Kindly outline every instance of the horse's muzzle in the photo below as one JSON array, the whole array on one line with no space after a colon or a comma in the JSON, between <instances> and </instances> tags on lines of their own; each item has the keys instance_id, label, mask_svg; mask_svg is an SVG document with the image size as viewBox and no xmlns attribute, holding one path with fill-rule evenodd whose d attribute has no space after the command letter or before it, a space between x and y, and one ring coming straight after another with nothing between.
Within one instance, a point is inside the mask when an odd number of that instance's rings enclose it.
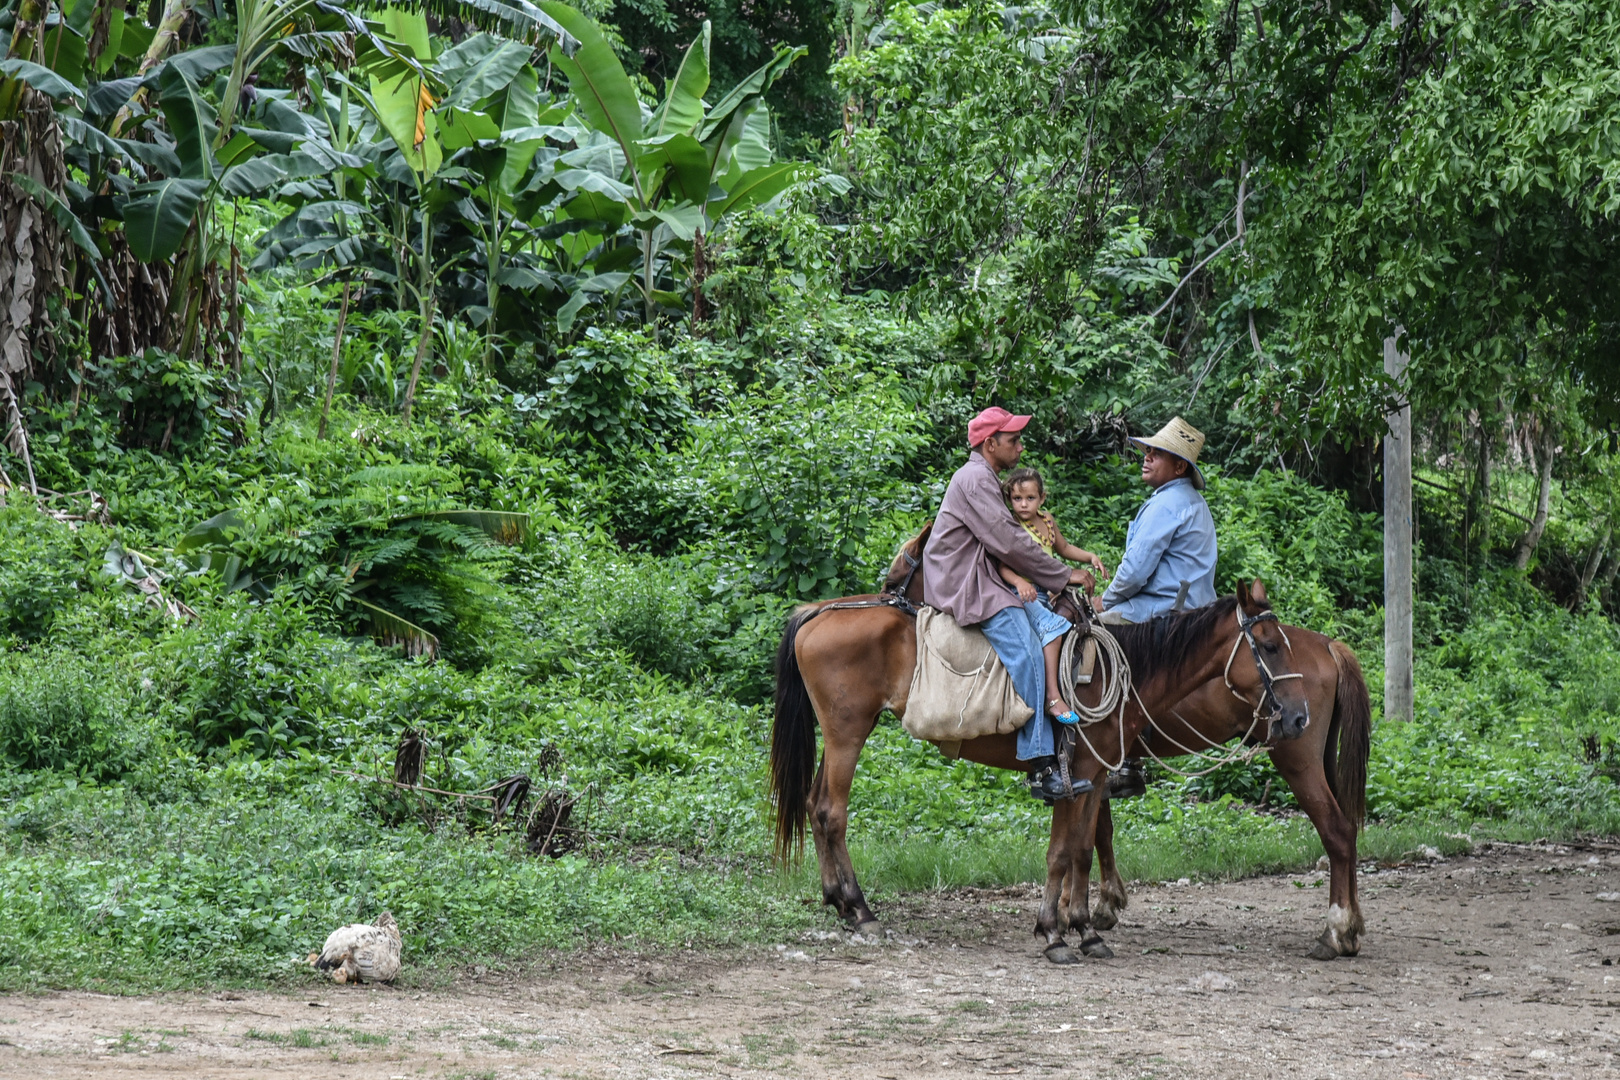
<instances>
[{"instance_id":1,"label":"horse's muzzle","mask_svg":"<svg viewBox=\"0 0 1620 1080\"><path fill-rule=\"evenodd\" d=\"M1272 746L1281 741L1298 738L1304 734L1310 724L1309 705L1297 709L1285 708L1280 709L1272 715L1269 725L1267 743Z\"/></svg>"}]
</instances>

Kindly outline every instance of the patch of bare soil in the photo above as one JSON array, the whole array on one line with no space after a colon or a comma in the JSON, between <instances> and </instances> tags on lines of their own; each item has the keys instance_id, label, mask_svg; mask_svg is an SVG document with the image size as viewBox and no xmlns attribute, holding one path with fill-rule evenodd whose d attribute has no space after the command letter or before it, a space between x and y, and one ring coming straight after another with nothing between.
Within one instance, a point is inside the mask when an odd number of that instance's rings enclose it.
<instances>
[{"instance_id":1,"label":"patch of bare soil","mask_svg":"<svg viewBox=\"0 0 1620 1080\"><path fill-rule=\"evenodd\" d=\"M1472 857L1363 871L1361 891L1368 932L1361 956L1322 964L1304 957L1324 918L1321 874L1259 878L1226 885L1137 885L1121 926L1106 936L1118 958L1059 968L1046 963L1030 934L1037 897L1034 887L910 897L887 906L888 934L882 942L863 942L831 927L777 945L717 954L559 955L552 970L470 977L443 991L334 986L314 979L302 993L220 992L125 998L76 993L0 998L0 1075L37 1077L341 1075L354 1078L660 1077L733 1076L922 1078L936 1076L1290 1078L1592 1077L1620 1073L1620 844L1490 848Z\"/></svg>"}]
</instances>

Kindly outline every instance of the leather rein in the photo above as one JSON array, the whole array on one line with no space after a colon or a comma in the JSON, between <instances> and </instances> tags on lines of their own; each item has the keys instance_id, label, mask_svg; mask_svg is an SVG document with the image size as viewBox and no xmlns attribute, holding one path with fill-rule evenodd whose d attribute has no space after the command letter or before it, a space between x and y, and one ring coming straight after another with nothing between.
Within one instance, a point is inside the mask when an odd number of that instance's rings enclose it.
<instances>
[{"instance_id":1,"label":"leather rein","mask_svg":"<svg viewBox=\"0 0 1620 1080\"><path fill-rule=\"evenodd\" d=\"M908 565L908 572L896 586L885 586L877 599L866 600L837 601L820 605L805 618L806 622L823 612L837 610L892 608L912 617L917 616L918 608L905 594L921 565L921 560L904 550L899 553Z\"/></svg>"}]
</instances>

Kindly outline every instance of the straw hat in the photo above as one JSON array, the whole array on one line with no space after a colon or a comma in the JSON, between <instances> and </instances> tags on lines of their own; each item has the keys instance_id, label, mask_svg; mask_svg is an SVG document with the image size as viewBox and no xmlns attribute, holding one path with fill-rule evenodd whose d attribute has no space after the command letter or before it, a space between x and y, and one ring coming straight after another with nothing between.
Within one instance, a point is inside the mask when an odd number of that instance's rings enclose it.
<instances>
[{"instance_id":1,"label":"straw hat","mask_svg":"<svg viewBox=\"0 0 1620 1080\"><path fill-rule=\"evenodd\" d=\"M1140 447L1154 447L1186 460L1191 466L1190 477L1196 489L1202 491L1205 487L1205 480L1196 463L1205 443L1205 435L1177 416L1173 418L1154 435L1141 438L1132 437L1128 440Z\"/></svg>"}]
</instances>

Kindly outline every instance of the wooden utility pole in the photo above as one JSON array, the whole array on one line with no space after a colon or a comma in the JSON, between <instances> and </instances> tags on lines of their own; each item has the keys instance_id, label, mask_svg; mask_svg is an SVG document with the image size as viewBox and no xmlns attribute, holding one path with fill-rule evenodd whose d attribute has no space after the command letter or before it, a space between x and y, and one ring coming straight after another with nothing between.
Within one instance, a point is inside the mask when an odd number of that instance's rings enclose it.
<instances>
[{"instance_id":1,"label":"wooden utility pole","mask_svg":"<svg viewBox=\"0 0 1620 1080\"><path fill-rule=\"evenodd\" d=\"M1411 356L1399 350L1398 341L1405 328L1397 325L1393 335L1384 340L1383 360L1385 373L1400 384L1403 404L1387 416L1389 430L1384 440L1384 462L1385 673L1384 719L1410 721L1413 716L1413 531L1411 413L1404 377Z\"/></svg>"}]
</instances>

